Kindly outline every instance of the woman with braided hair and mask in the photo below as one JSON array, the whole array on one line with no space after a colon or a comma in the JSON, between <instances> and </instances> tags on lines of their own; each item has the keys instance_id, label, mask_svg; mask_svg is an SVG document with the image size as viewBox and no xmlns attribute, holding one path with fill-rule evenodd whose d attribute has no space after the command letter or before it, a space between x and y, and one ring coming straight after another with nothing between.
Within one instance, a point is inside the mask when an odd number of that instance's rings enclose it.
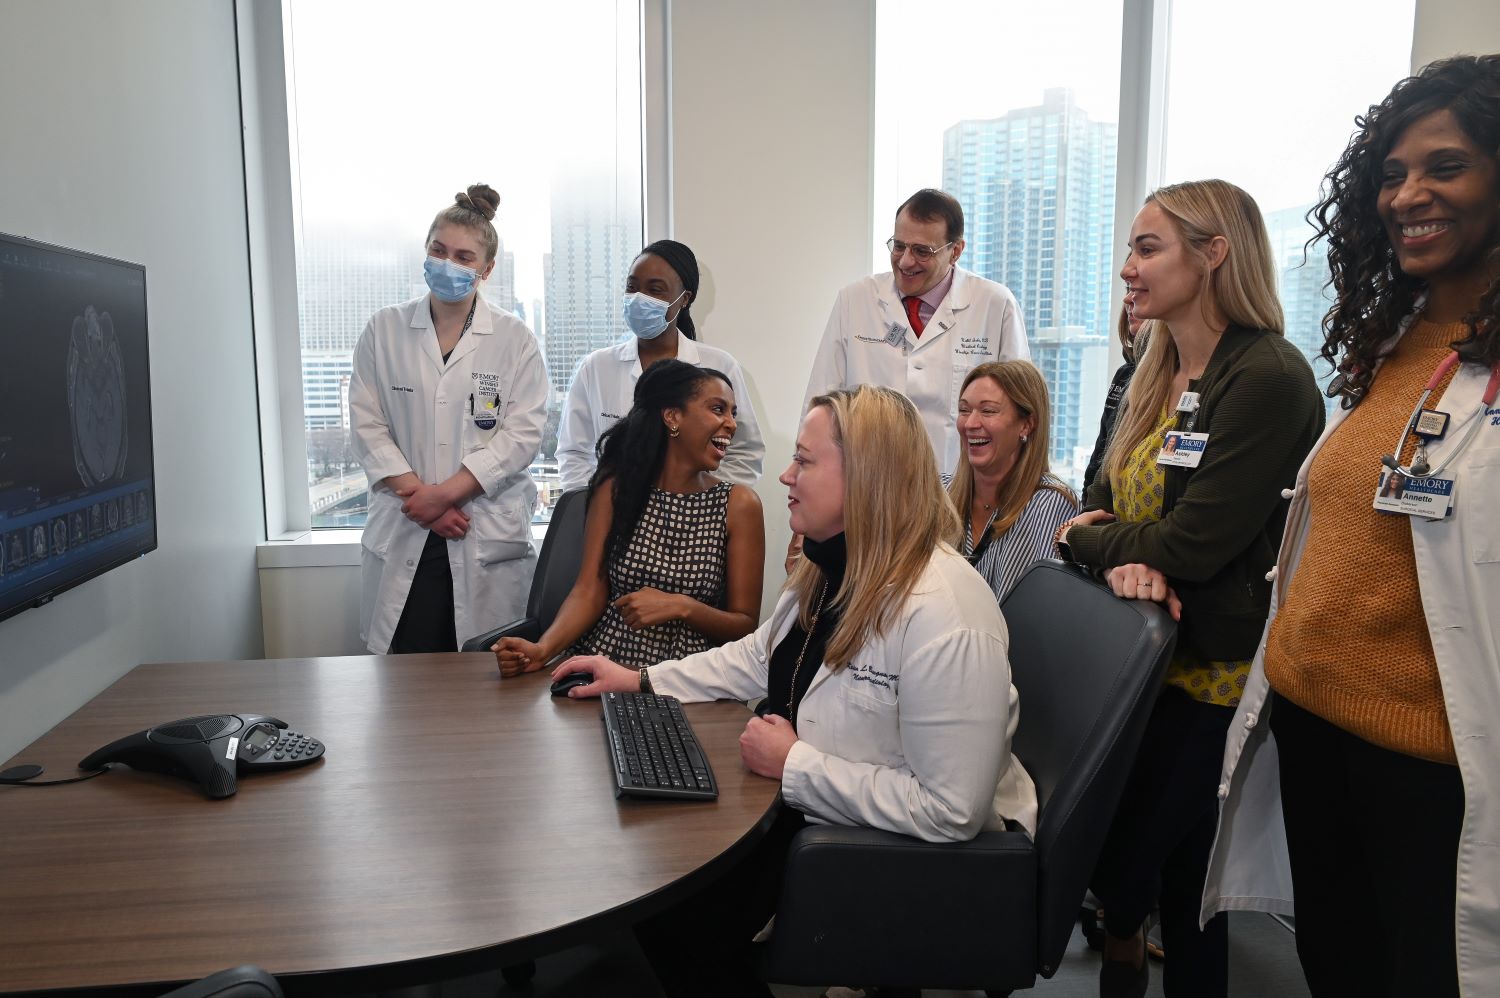
<instances>
[{"instance_id":1,"label":"woman with braided hair and mask","mask_svg":"<svg viewBox=\"0 0 1500 998\"><path fill-rule=\"evenodd\" d=\"M492 188L482 184L470 186L434 218L427 233L424 272L430 293L380 310L371 318L355 348L349 398L354 447L369 479L369 513L362 540L363 586L361 633L372 653L457 651L460 642L499 621L522 617L534 561L529 522L537 490L527 471L542 440L548 385L545 365L535 337L519 319L482 298L478 289L494 268L499 236L491 222L501 199Z\"/></svg>"},{"instance_id":2,"label":"woman with braided hair and mask","mask_svg":"<svg viewBox=\"0 0 1500 998\"><path fill-rule=\"evenodd\" d=\"M632 264L622 303L623 321L632 334L622 342L584 356L573 376L559 428L557 455L561 488L566 492L587 486L598 461L596 447L604 432L631 408L634 385L644 370L659 360L674 359L724 373L730 382L738 407L738 430L717 473L722 480L753 487L761 476L765 449L742 370L730 353L700 342L690 310L699 293L700 275L697 259L689 247L673 240L659 240L645 247Z\"/></svg>"},{"instance_id":3,"label":"woman with braided hair and mask","mask_svg":"<svg viewBox=\"0 0 1500 998\"><path fill-rule=\"evenodd\" d=\"M670 359L651 364L635 383L633 405L600 439L598 464L590 483L579 576L548 630L534 643L510 636L491 646L503 677L537 670L562 653L602 654L631 668L712 648L750 633L758 623L764 558L764 527L760 501L751 487L722 480L719 470L739 431L735 393L725 373Z\"/></svg>"},{"instance_id":4,"label":"woman with braided hair and mask","mask_svg":"<svg viewBox=\"0 0 1500 998\"><path fill-rule=\"evenodd\" d=\"M1334 303L1324 321L1324 356L1339 368L1330 390L1344 400L1296 477L1277 566L1271 616L1226 745L1219 795L1225 799L1205 908L1271 908L1294 913L1299 956L1313 996L1500 995L1500 753L1494 724L1500 715L1500 313L1500 55L1443 59L1402 81L1363 116L1310 216L1327 244Z\"/></svg>"}]
</instances>

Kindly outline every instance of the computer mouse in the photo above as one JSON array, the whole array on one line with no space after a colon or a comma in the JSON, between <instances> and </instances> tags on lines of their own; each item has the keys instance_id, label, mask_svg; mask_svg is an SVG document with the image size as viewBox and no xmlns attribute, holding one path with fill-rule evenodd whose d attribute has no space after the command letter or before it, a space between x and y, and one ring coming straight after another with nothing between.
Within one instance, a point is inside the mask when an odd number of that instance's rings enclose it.
<instances>
[{"instance_id":1,"label":"computer mouse","mask_svg":"<svg viewBox=\"0 0 1500 998\"><path fill-rule=\"evenodd\" d=\"M565 675L550 685L551 696L568 696L568 691L576 687L591 683L595 680L591 674L584 672L573 672Z\"/></svg>"}]
</instances>

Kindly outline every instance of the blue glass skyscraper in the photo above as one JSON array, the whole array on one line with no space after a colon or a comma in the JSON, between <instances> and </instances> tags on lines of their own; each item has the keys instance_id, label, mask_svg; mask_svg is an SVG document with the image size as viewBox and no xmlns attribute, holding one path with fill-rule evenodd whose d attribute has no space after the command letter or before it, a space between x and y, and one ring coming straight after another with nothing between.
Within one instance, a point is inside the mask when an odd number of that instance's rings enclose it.
<instances>
[{"instance_id":1,"label":"blue glass skyscraper","mask_svg":"<svg viewBox=\"0 0 1500 998\"><path fill-rule=\"evenodd\" d=\"M1068 89L1046 89L1041 105L1013 110L995 119L959 121L944 132L943 186L965 206L967 246L962 263L983 277L1006 285L1019 298L1034 359L1047 379L1052 397L1053 421L1049 450L1055 470L1067 478L1072 472L1076 449L1091 447L1107 369L1108 338L1114 326L1109 313L1117 128L1113 123L1093 121L1075 103Z\"/></svg>"}]
</instances>

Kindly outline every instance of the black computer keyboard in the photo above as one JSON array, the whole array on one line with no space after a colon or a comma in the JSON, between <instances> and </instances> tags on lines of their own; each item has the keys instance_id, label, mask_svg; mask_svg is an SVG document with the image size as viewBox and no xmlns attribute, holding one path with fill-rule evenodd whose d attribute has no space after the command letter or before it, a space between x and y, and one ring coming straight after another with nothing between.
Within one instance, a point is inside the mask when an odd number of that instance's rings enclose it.
<instances>
[{"instance_id":1,"label":"black computer keyboard","mask_svg":"<svg viewBox=\"0 0 1500 998\"><path fill-rule=\"evenodd\" d=\"M616 783L615 797L625 796L682 800L715 800L718 795L716 783L708 761L681 709L680 701L670 696L640 693L605 693L602 698L602 716Z\"/></svg>"}]
</instances>

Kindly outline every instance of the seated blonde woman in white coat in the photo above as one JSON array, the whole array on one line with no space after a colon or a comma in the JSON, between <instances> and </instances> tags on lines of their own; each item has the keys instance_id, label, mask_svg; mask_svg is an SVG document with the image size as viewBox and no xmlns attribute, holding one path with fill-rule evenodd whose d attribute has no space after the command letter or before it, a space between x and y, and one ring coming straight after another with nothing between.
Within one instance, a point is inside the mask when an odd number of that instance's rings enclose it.
<instances>
[{"instance_id":1,"label":"seated blonde woman in white coat","mask_svg":"<svg viewBox=\"0 0 1500 998\"><path fill-rule=\"evenodd\" d=\"M750 718L740 743L746 768L781 782L783 805L772 829L748 858L708 890L638 927L638 936L668 994L770 994L755 978L749 940L774 912L789 838L807 822L873 827L933 841L963 841L1012 819L1033 830L1037 807L1034 785L1009 748L1017 720L1017 694L1010 681L1006 628L988 584L942 537L957 535L956 513L943 491L920 417L909 400L891 389L863 386L814 398L801 426L792 463L780 480L788 487L791 527L808 541L770 620L738 642L636 672L597 656L571 658L556 673L589 672L594 681L569 692L573 697L649 689L690 701L764 697L758 717Z\"/></svg>"}]
</instances>

